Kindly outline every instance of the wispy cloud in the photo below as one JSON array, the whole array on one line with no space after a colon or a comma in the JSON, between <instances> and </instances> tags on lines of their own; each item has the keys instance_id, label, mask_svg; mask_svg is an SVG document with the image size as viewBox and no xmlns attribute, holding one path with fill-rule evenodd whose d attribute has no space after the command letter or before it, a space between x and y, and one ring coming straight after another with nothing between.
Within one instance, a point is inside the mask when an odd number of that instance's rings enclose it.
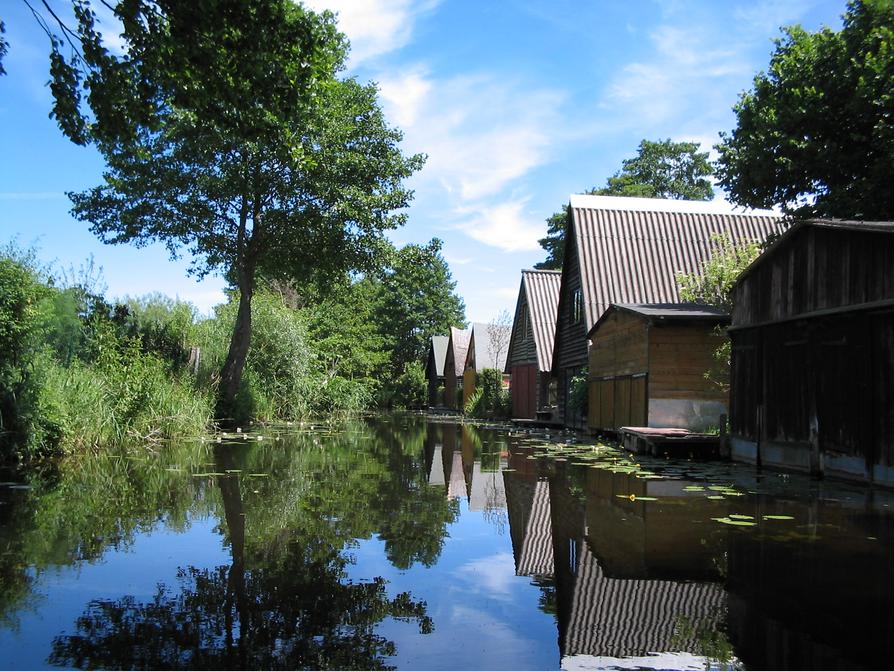
<instances>
[{"instance_id":1,"label":"wispy cloud","mask_svg":"<svg viewBox=\"0 0 894 671\"><path fill-rule=\"evenodd\" d=\"M339 29L346 34L351 43L350 64L355 66L401 48L411 41L416 20L422 15L432 10L439 4L440 0L306 0L306 4L313 9L319 11L327 9L337 13Z\"/></svg>"},{"instance_id":2,"label":"wispy cloud","mask_svg":"<svg viewBox=\"0 0 894 671\"><path fill-rule=\"evenodd\" d=\"M473 215L460 224L460 228L475 240L508 252L537 250L539 246L538 241L544 234L545 225L542 220L528 216L524 210L528 199L518 199L485 206L477 209Z\"/></svg>"},{"instance_id":3,"label":"wispy cloud","mask_svg":"<svg viewBox=\"0 0 894 671\"><path fill-rule=\"evenodd\" d=\"M402 121L406 145L413 151L424 151L429 156L421 177L447 191L460 203L468 203L497 194L509 184L553 158L554 128L561 127L558 111L564 99L563 93L554 90L530 88L521 83L507 82L493 75L483 74L435 79L418 66L399 73L390 73L380 78L380 89L384 108L389 118Z\"/></svg>"},{"instance_id":4,"label":"wispy cloud","mask_svg":"<svg viewBox=\"0 0 894 671\"><path fill-rule=\"evenodd\" d=\"M508 553L498 553L493 555L476 559L465 564L457 570L458 576L472 584L478 591L486 593L493 598L508 599L512 592L512 587L516 579L512 555Z\"/></svg>"}]
</instances>

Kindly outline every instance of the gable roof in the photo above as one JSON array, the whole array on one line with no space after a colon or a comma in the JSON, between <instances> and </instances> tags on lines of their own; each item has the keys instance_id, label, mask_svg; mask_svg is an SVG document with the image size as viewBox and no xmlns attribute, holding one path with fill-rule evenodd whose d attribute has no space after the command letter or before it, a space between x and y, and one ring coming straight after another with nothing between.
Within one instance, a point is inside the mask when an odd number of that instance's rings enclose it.
<instances>
[{"instance_id":1,"label":"gable roof","mask_svg":"<svg viewBox=\"0 0 894 671\"><path fill-rule=\"evenodd\" d=\"M803 229L809 227L825 228L866 233L876 233L889 234L894 233L894 222L844 220L830 219L797 220L783 232L740 274L735 283L738 284L757 267L761 265L781 248L794 236Z\"/></svg>"},{"instance_id":2,"label":"gable roof","mask_svg":"<svg viewBox=\"0 0 894 671\"><path fill-rule=\"evenodd\" d=\"M441 335L436 335L431 337L429 352L429 361L434 363L435 373L436 377L442 377L444 374L449 337Z\"/></svg>"},{"instance_id":3,"label":"gable roof","mask_svg":"<svg viewBox=\"0 0 894 671\"><path fill-rule=\"evenodd\" d=\"M471 330L451 327L450 331L448 348L452 347L454 358L454 375L457 377L462 377L464 370L465 362L471 334ZM445 360L445 368L446 366L446 358Z\"/></svg>"},{"instance_id":4,"label":"gable roof","mask_svg":"<svg viewBox=\"0 0 894 671\"><path fill-rule=\"evenodd\" d=\"M533 333L539 371L549 372L551 365L561 282L561 270L523 270L516 310L518 316L518 307L524 295ZM507 355L507 361L511 358L515 337L515 324L513 324Z\"/></svg>"},{"instance_id":5,"label":"gable roof","mask_svg":"<svg viewBox=\"0 0 894 671\"><path fill-rule=\"evenodd\" d=\"M730 322L730 315L723 310L713 306L697 303L669 303L647 304L613 304L600 317L587 335L591 338L594 333L610 314L617 311L629 312L639 316L652 323L674 321L698 321L717 324Z\"/></svg>"},{"instance_id":6,"label":"gable roof","mask_svg":"<svg viewBox=\"0 0 894 671\"><path fill-rule=\"evenodd\" d=\"M585 333L589 332L611 303L676 303L680 301L676 278L678 274L699 272L713 253L712 237L716 234L727 234L734 240L764 240L781 226L781 214L767 210L745 210L720 201L692 201L602 196L571 195L566 239L577 251L584 304ZM566 253L563 266L563 277L567 277L571 254ZM552 364L556 364L558 341L554 348ZM560 292L559 313L563 308L563 296Z\"/></svg>"},{"instance_id":7,"label":"gable roof","mask_svg":"<svg viewBox=\"0 0 894 671\"><path fill-rule=\"evenodd\" d=\"M481 323L473 323L471 333L470 349L466 356L466 360L473 355L475 359L475 371L479 372L485 369L497 369L501 371L505 368L506 357L508 352L508 345L501 350L495 360L490 343L490 335L493 328L510 328Z\"/></svg>"}]
</instances>

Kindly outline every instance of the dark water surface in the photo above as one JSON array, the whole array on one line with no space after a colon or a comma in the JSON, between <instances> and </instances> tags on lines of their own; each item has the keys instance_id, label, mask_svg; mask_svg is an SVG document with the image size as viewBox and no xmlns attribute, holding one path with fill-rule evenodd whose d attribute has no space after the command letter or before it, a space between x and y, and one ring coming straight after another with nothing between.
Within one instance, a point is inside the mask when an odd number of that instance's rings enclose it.
<instances>
[{"instance_id":1,"label":"dark water surface","mask_svg":"<svg viewBox=\"0 0 894 671\"><path fill-rule=\"evenodd\" d=\"M560 448L534 436L405 417L325 426L292 427L120 456L82 458L40 475L0 476L0 668L371 669L877 669L894 667L894 498L891 494L727 464L639 460L588 443Z\"/></svg>"}]
</instances>

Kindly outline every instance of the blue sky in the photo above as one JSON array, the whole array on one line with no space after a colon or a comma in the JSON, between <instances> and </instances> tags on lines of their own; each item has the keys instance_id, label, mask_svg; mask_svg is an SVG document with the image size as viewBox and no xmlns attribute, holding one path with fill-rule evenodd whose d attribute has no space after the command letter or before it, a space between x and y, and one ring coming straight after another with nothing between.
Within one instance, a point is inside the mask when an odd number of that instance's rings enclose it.
<instances>
[{"instance_id":1,"label":"blue sky","mask_svg":"<svg viewBox=\"0 0 894 671\"><path fill-rule=\"evenodd\" d=\"M824 25L839 28L845 0L551 0L502 0L495 2L456 0L310 0L309 6L338 11L341 28L353 42L348 74L379 84L382 105L391 123L405 130L404 150L428 154L427 166L409 181L416 194L407 225L391 234L398 245L440 237L470 321L490 321L503 309L513 310L522 270L544 258L536 240L545 234L545 219L567 201L568 195L603 183L644 139L698 140L706 149L735 122L730 108L757 71L765 68L781 25L800 23L812 31ZM110 296L138 295L158 291L193 302L204 313L223 298L221 278L211 277L200 283L186 274L187 260L170 261L163 247L104 246L89 233L88 226L71 218L66 194L99 184L103 165L96 151L70 145L49 117L48 42L21 1L13 0L2 8L10 46L0 87L0 244L17 237L20 245L36 245L41 258L60 267L79 266L91 253L103 271Z\"/></svg>"}]
</instances>

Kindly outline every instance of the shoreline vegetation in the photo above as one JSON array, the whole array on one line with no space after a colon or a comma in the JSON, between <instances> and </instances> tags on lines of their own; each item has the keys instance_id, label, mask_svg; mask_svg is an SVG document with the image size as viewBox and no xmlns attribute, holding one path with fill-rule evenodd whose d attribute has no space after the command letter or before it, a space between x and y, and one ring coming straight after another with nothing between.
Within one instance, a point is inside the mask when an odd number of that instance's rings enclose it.
<instances>
[{"instance_id":1,"label":"shoreline vegetation","mask_svg":"<svg viewBox=\"0 0 894 671\"><path fill-rule=\"evenodd\" d=\"M57 273L39 264L35 250L21 250L13 244L0 251L0 464L31 463L51 457L144 445L213 432L218 423L214 416L220 377L239 304L238 292L229 292L228 301L215 307L211 317L201 317L193 305L158 294L113 301L106 297L100 272L91 261L76 271ZM347 279L328 294L300 295L300 291L270 284L255 293L252 303L253 340L232 418L233 426L353 415L379 408L422 407L427 386L414 343L394 330L394 323L379 319L383 311L394 309L388 274ZM406 324L408 332L424 331L422 342L445 321L464 320L464 305L453 293L454 284L446 270L427 324ZM445 266L436 241L425 249L429 265ZM395 250L395 263L411 252L418 259L418 249ZM390 332L382 332L382 323L389 324Z\"/></svg>"}]
</instances>

